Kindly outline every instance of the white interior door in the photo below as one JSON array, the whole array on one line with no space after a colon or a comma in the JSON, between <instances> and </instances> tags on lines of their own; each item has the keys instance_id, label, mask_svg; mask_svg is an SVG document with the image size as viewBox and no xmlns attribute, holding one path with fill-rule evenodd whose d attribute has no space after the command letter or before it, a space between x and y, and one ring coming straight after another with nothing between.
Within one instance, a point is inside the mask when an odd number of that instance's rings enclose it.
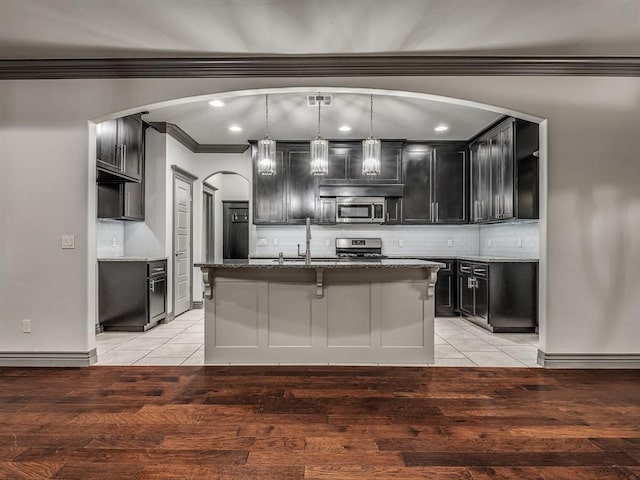
<instances>
[{"instance_id":1,"label":"white interior door","mask_svg":"<svg viewBox=\"0 0 640 480\"><path fill-rule=\"evenodd\" d=\"M174 174L174 203L173 207L174 215L174 258L173 281L174 303L174 316L180 315L191 308L192 272L193 271L191 246L192 224L192 183Z\"/></svg>"}]
</instances>

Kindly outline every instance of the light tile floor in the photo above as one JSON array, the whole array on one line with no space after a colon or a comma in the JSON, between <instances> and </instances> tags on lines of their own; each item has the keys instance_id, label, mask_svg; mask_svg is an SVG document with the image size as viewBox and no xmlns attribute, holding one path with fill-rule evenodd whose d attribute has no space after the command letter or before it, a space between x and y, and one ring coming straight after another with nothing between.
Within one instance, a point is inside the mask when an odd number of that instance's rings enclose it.
<instances>
[{"instance_id":1,"label":"light tile floor","mask_svg":"<svg viewBox=\"0 0 640 480\"><path fill-rule=\"evenodd\" d=\"M204 365L204 310L187 311L168 324L158 326L145 333L106 332L96 335L98 359L97 365ZM528 367L539 367L536 363L538 344L538 334L493 334L460 318L435 318L435 366Z\"/></svg>"}]
</instances>

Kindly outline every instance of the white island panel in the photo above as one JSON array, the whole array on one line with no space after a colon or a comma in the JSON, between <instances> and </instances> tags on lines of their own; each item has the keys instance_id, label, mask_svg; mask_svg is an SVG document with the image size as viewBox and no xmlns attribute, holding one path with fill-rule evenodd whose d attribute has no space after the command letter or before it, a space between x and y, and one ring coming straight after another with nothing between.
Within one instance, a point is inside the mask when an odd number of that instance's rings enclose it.
<instances>
[{"instance_id":1,"label":"white island panel","mask_svg":"<svg viewBox=\"0 0 640 480\"><path fill-rule=\"evenodd\" d=\"M268 341L269 347L312 347L311 329L312 325L312 302L315 296L315 286L303 283L272 282L268 283Z\"/></svg>"},{"instance_id":2,"label":"white island panel","mask_svg":"<svg viewBox=\"0 0 640 480\"><path fill-rule=\"evenodd\" d=\"M372 347L371 328L371 283L336 283L327 285L326 289L327 309L327 342L329 347Z\"/></svg>"},{"instance_id":3,"label":"white island panel","mask_svg":"<svg viewBox=\"0 0 640 480\"><path fill-rule=\"evenodd\" d=\"M398 364L430 364L434 361L433 322L434 303L433 292L438 264L430 265L426 262L405 266L394 262L387 267L373 268L368 265L323 265L287 267L266 266L262 264L237 267L221 265L203 266L206 291L205 306L205 364L351 364L355 365Z\"/></svg>"},{"instance_id":4,"label":"white island panel","mask_svg":"<svg viewBox=\"0 0 640 480\"><path fill-rule=\"evenodd\" d=\"M209 329L205 328L205 344L209 343L217 347L227 348L238 347L258 347L258 320L259 316L258 301L258 293L259 283L252 281L237 281L220 279L216 286L218 293L215 300L213 319L206 318L205 325L213 320ZM209 339L207 333L212 334Z\"/></svg>"}]
</instances>

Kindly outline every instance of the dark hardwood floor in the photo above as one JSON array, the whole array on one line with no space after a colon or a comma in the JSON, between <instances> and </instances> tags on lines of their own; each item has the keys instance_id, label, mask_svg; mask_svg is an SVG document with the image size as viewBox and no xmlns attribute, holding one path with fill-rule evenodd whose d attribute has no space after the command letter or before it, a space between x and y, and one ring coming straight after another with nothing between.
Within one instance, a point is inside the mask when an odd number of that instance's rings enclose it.
<instances>
[{"instance_id":1,"label":"dark hardwood floor","mask_svg":"<svg viewBox=\"0 0 640 480\"><path fill-rule=\"evenodd\" d=\"M0 479L117 480L184 479L316 479L456 479L463 480L516 479L640 479L640 371L457 368L272 367L96 367L84 369L34 369L0 368Z\"/></svg>"}]
</instances>

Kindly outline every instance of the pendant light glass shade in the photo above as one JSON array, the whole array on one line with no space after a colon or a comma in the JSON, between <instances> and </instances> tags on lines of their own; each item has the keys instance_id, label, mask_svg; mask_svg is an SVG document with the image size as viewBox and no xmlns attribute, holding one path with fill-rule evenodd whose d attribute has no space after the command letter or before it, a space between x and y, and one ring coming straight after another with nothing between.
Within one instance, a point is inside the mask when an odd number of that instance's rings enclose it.
<instances>
[{"instance_id":1,"label":"pendant light glass shade","mask_svg":"<svg viewBox=\"0 0 640 480\"><path fill-rule=\"evenodd\" d=\"M328 156L329 148L328 141L319 137L310 142L311 164L311 174L316 175L324 175L328 174Z\"/></svg>"},{"instance_id":2,"label":"pendant light glass shade","mask_svg":"<svg viewBox=\"0 0 640 480\"><path fill-rule=\"evenodd\" d=\"M381 172L381 143L379 139L370 137L362 141L363 149L363 170L362 168L363 175L379 175Z\"/></svg>"},{"instance_id":3,"label":"pendant light glass shade","mask_svg":"<svg viewBox=\"0 0 640 480\"><path fill-rule=\"evenodd\" d=\"M261 175L276 175L276 170L275 158L276 154L276 142L268 137L266 137L258 141L258 158L257 163L258 173Z\"/></svg>"},{"instance_id":4,"label":"pendant light glass shade","mask_svg":"<svg viewBox=\"0 0 640 480\"><path fill-rule=\"evenodd\" d=\"M320 176L328 174L328 160L329 146L328 141L322 138L320 132L321 117L320 114L321 103L318 101L318 126L316 139L310 142L311 174Z\"/></svg>"},{"instance_id":5,"label":"pendant light glass shade","mask_svg":"<svg viewBox=\"0 0 640 480\"><path fill-rule=\"evenodd\" d=\"M259 174L267 176L276 174L276 142L269 137L268 128L268 95L265 95L265 120L266 130L265 137L258 141L257 146L257 168Z\"/></svg>"},{"instance_id":6,"label":"pendant light glass shade","mask_svg":"<svg viewBox=\"0 0 640 480\"><path fill-rule=\"evenodd\" d=\"M371 94L370 99L370 136L362 142L363 148L363 158L362 171L363 175L379 175L381 172L381 142L373 136L373 97Z\"/></svg>"}]
</instances>

